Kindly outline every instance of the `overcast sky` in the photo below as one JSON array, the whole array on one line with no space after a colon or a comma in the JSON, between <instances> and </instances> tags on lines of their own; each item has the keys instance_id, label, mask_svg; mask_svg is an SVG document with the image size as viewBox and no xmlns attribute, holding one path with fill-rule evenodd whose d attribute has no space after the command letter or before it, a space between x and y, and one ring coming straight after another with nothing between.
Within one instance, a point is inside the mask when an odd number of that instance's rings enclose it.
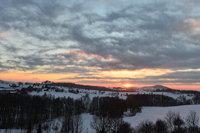
<instances>
[{"instance_id":1,"label":"overcast sky","mask_svg":"<svg viewBox=\"0 0 200 133\"><path fill-rule=\"evenodd\" d=\"M181 88L200 88L200 0L75 0L1 0L0 5L0 79L4 80L25 81L39 82L45 80L51 80L61 82L71 82L100 85L113 86L117 86L129 83L136 86L145 85L161 84Z\"/></svg>"}]
</instances>

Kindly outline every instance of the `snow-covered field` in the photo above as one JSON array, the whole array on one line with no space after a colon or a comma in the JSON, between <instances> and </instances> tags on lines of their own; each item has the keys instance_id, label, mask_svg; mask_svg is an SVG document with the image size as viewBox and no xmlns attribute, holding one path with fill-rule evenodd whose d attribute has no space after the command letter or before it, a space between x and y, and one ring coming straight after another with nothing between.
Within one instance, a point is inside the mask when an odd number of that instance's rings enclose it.
<instances>
[{"instance_id":1,"label":"snow-covered field","mask_svg":"<svg viewBox=\"0 0 200 133\"><path fill-rule=\"evenodd\" d=\"M143 107L141 113L137 113L136 116L126 117L123 118L124 121L130 123L131 126L134 127L138 126L139 123L143 121L148 120L154 122L159 119L165 119L167 113L170 111L177 113L180 113L181 116L184 120L190 112L190 111L194 111L198 113L197 114L200 118L200 105L184 105L186 106L182 106L166 107ZM88 133L94 133L94 130L91 128L90 123L93 117L89 114L83 114L83 123L85 128L84 129L85 132L88 131ZM200 122L199 125L200 127Z\"/></svg>"},{"instance_id":2,"label":"snow-covered field","mask_svg":"<svg viewBox=\"0 0 200 133\"><path fill-rule=\"evenodd\" d=\"M136 116L126 117L123 118L124 121L130 123L131 126L134 127L138 126L139 123L143 121L148 120L154 122L159 119L165 119L167 113L170 111L177 113L180 113L181 116L184 120L190 112L190 111L194 111L198 113L197 114L200 118L200 105L184 105L186 106L182 106L166 107L143 107L141 113L137 113ZM82 113L83 127L83 133L94 133L95 131L95 130L91 128L91 122L93 118L94 117L90 114L87 113L83 114ZM199 125L200 127L200 122Z\"/></svg>"},{"instance_id":3,"label":"snow-covered field","mask_svg":"<svg viewBox=\"0 0 200 133\"><path fill-rule=\"evenodd\" d=\"M183 106L166 107L144 107L143 106L142 111L141 113L137 113L136 116L132 117L124 117L124 121L125 121L131 124L132 128L133 127L137 126L140 122L147 120L149 120L153 122L154 122L158 119L164 119L167 113L170 111L178 113L180 113L180 114L184 120L186 117L190 112L190 111L194 111L198 113L197 114L200 118L200 105L185 105ZM199 125L200 127L200 122Z\"/></svg>"}]
</instances>

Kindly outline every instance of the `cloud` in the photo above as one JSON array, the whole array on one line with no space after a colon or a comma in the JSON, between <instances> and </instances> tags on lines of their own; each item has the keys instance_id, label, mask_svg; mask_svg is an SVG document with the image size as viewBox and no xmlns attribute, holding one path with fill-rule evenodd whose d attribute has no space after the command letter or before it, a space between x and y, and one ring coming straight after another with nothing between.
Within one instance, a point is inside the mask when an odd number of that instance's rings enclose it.
<instances>
[{"instance_id":1,"label":"cloud","mask_svg":"<svg viewBox=\"0 0 200 133\"><path fill-rule=\"evenodd\" d=\"M159 76L150 76L143 80L139 79L134 79L131 81L135 83L150 84L172 84L189 85L193 85L200 84L199 80L200 76L199 77L200 72L199 70L195 71L196 70L192 71L178 71Z\"/></svg>"},{"instance_id":2,"label":"cloud","mask_svg":"<svg viewBox=\"0 0 200 133\"><path fill-rule=\"evenodd\" d=\"M117 0L118 1L111 0L107 1L103 0L81 0L75 1L71 0L67 1L43 0L2 0L0 7L0 56L1 70L6 71L14 70L27 71L32 71L35 73L65 73L72 72L81 74L86 74L91 72L110 71L110 70L119 71L125 70L130 71L145 69L165 69L175 71L182 69L199 68L200 64L199 62L200 58L199 49L200 51L199 38L199 22L200 16L198 7L195 0L192 0L190 9L185 6L188 0L178 1L153 1L143 0L139 1ZM144 78L146 82L150 83L152 78ZM12 38L5 38L8 36L12 36ZM182 72L176 73L182 75ZM169 82L165 80L161 82ZM157 75L158 79L161 76ZM170 74L169 76L175 76Z\"/></svg>"},{"instance_id":3,"label":"cloud","mask_svg":"<svg viewBox=\"0 0 200 133\"><path fill-rule=\"evenodd\" d=\"M4 33L0 33L0 38L4 38L6 35Z\"/></svg>"}]
</instances>

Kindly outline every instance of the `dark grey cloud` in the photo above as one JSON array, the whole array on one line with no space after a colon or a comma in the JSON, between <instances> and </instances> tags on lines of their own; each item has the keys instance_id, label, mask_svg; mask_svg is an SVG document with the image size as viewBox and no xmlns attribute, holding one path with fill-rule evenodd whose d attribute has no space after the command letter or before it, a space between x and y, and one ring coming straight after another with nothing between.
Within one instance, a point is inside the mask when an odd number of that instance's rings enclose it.
<instances>
[{"instance_id":1,"label":"dark grey cloud","mask_svg":"<svg viewBox=\"0 0 200 133\"><path fill-rule=\"evenodd\" d=\"M163 84L167 83L174 84L191 85L195 85L199 84L200 80L199 81L200 77L200 71L195 71L195 70L193 71L186 71L188 72L181 71L175 72L160 76L150 76L146 78L141 81L141 79L132 79L132 82L135 83L156 84Z\"/></svg>"}]
</instances>

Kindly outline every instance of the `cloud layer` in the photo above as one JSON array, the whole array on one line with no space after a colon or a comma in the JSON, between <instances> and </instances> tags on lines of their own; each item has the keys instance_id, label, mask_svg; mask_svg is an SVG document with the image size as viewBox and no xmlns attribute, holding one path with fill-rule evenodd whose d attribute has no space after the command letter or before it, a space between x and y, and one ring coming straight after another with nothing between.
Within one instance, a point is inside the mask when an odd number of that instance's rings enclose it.
<instances>
[{"instance_id":1,"label":"cloud layer","mask_svg":"<svg viewBox=\"0 0 200 133\"><path fill-rule=\"evenodd\" d=\"M149 75L142 78L132 77L126 78L129 82L145 84L173 83L194 84L199 83L196 76L198 76L200 65L200 41L199 37L200 33L200 9L198 0L173 0L156 1L142 0L138 2L134 2L129 0L65 0L61 1L57 0L2 0L0 7L0 72L21 71L35 73L77 73L79 76L88 78L92 82L96 82L95 77L103 72L116 71L134 71L144 69L154 70L161 69L165 71L171 70L171 72L161 75L153 76ZM106 83L110 79L115 79L112 75L109 77L101 77ZM194 69L196 72L191 71L183 72L179 72L179 70ZM78 77L71 77L78 80ZM119 80L114 81L119 82Z\"/></svg>"}]
</instances>

